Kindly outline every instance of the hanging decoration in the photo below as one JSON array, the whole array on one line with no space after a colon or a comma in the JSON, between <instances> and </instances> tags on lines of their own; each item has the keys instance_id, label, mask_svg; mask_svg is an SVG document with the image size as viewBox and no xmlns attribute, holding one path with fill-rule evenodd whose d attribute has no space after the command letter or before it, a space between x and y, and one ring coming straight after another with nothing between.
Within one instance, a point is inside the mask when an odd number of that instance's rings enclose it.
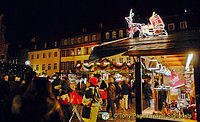
<instances>
[{"instance_id":1,"label":"hanging decoration","mask_svg":"<svg viewBox=\"0 0 200 122\"><path fill-rule=\"evenodd\" d=\"M132 9L131 8L129 16L125 18L128 24L129 29L128 33L129 31L129 37L132 38L133 38L135 32L139 31L139 37L143 37L156 36L167 36L168 34L164 28L165 26L163 21L159 15L157 15L154 11L153 13L149 20L151 22L146 25L143 23L134 23L132 17L133 19L134 13L132 13Z\"/></svg>"},{"instance_id":2,"label":"hanging decoration","mask_svg":"<svg viewBox=\"0 0 200 122\"><path fill-rule=\"evenodd\" d=\"M89 72L96 71L96 72L100 70L104 70L108 72L120 72L117 70L127 71L125 72L132 71L134 68L135 64L128 63L124 62L126 63L115 63L107 59L104 59L98 62L92 63L84 63L80 64L80 63L75 66L75 67L77 71L78 73L78 71L85 72Z\"/></svg>"},{"instance_id":3,"label":"hanging decoration","mask_svg":"<svg viewBox=\"0 0 200 122\"><path fill-rule=\"evenodd\" d=\"M88 63L84 64L84 67L88 69L91 69L93 66L93 64L89 64Z\"/></svg>"},{"instance_id":4,"label":"hanging decoration","mask_svg":"<svg viewBox=\"0 0 200 122\"><path fill-rule=\"evenodd\" d=\"M182 86L185 85L183 80L181 80L181 78L180 74L179 74L174 71L172 71L172 73L170 77L168 77L171 83L171 85L170 86L174 88L177 88Z\"/></svg>"}]
</instances>

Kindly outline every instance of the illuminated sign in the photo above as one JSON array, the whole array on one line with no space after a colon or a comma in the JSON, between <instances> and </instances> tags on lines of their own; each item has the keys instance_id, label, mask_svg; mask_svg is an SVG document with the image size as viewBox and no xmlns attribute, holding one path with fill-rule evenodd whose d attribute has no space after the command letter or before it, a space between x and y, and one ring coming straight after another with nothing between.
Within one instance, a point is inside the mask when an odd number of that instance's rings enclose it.
<instances>
[{"instance_id":1,"label":"illuminated sign","mask_svg":"<svg viewBox=\"0 0 200 122\"><path fill-rule=\"evenodd\" d=\"M134 33L138 31L139 31L139 37L143 37L156 36L167 36L168 34L164 28L165 26L163 21L159 15L155 14L155 12L153 12L153 13L149 20L151 22L146 25L142 23L143 24L139 23L134 23L132 17L133 19L134 13L132 13L132 8L130 11L129 17L125 17L126 20L128 24L129 29L128 33L129 31L129 37L132 38L133 38Z\"/></svg>"}]
</instances>

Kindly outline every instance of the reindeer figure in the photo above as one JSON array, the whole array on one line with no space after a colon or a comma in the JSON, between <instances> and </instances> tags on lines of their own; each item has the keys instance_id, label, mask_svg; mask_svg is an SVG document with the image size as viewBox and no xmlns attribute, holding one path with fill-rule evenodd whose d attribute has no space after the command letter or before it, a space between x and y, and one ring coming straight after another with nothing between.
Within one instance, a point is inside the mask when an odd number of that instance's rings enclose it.
<instances>
[{"instance_id":1,"label":"reindeer figure","mask_svg":"<svg viewBox=\"0 0 200 122\"><path fill-rule=\"evenodd\" d=\"M138 31L139 31L139 37L143 37L158 36L167 36L168 34L164 28L165 27L164 23L159 15L155 14L155 12L153 12L153 13L149 20L150 21L150 25L149 22L147 25L139 23L133 23L133 19L132 19L134 15L134 13L132 13L132 8L130 11L129 17L125 17L126 20L128 24L129 30L129 37L132 38L133 38L134 33Z\"/></svg>"},{"instance_id":2,"label":"reindeer figure","mask_svg":"<svg viewBox=\"0 0 200 122\"><path fill-rule=\"evenodd\" d=\"M132 8L130 11L129 17L125 17L126 20L128 24L129 30L129 37L132 38L133 38L134 33L138 31L140 32L139 36L140 36L144 35L141 33L141 28L144 24L137 23L133 23L133 19L132 19L134 15L134 13L132 13Z\"/></svg>"}]
</instances>

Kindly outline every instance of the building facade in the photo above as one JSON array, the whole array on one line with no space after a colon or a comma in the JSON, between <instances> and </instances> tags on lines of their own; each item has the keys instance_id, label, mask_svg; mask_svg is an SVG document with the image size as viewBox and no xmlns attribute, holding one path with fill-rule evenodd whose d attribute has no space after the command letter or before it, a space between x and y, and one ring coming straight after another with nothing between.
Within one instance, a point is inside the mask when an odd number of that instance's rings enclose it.
<instances>
[{"instance_id":1,"label":"building facade","mask_svg":"<svg viewBox=\"0 0 200 122\"><path fill-rule=\"evenodd\" d=\"M89 56L91 52L93 47L99 44L101 40L101 33L97 32L95 33L86 34L72 37L71 37L61 40L61 72L70 72L70 70L73 70L76 64L79 63L88 63Z\"/></svg>"},{"instance_id":2,"label":"building facade","mask_svg":"<svg viewBox=\"0 0 200 122\"><path fill-rule=\"evenodd\" d=\"M60 49L58 48L54 48L56 49L51 49L35 51L28 52L28 60L29 60L31 64L30 64L34 71L40 75L45 74L49 76L50 76L56 72L59 72L60 53Z\"/></svg>"},{"instance_id":3,"label":"building facade","mask_svg":"<svg viewBox=\"0 0 200 122\"><path fill-rule=\"evenodd\" d=\"M5 35L4 37L5 31L5 27L2 22L3 15L0 15L0 61L1 63L6 62L7 62L7 56L8 48L8 44L5 43Z\"/></svg>"}]
</instances>

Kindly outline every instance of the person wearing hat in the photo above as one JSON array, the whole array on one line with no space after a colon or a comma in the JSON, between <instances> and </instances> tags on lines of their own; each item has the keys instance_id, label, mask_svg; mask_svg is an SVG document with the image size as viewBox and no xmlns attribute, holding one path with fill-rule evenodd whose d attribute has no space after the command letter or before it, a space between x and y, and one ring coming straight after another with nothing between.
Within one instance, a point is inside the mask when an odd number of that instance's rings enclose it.
<instances>
[{"instance_id":1,"label":"person wearing hat","mask_svg":"<svg viewBox=\"0 0 200 122\"><path fill-rule=\"evenodd\" d=\"M85 121L83 122L96 122L99 108L101 100L101 95L97 87L98 81L99 80L95 77L93 77L89 79L89 82L90 86L86 88L85 95L84 94L83 99L82 101L83 105L88 107L91 106L90 117L88 118L83 118L85 117L81 118ZM85 114L83 110L82 115L84 115Z\"/></svg>"}]
</instances>

